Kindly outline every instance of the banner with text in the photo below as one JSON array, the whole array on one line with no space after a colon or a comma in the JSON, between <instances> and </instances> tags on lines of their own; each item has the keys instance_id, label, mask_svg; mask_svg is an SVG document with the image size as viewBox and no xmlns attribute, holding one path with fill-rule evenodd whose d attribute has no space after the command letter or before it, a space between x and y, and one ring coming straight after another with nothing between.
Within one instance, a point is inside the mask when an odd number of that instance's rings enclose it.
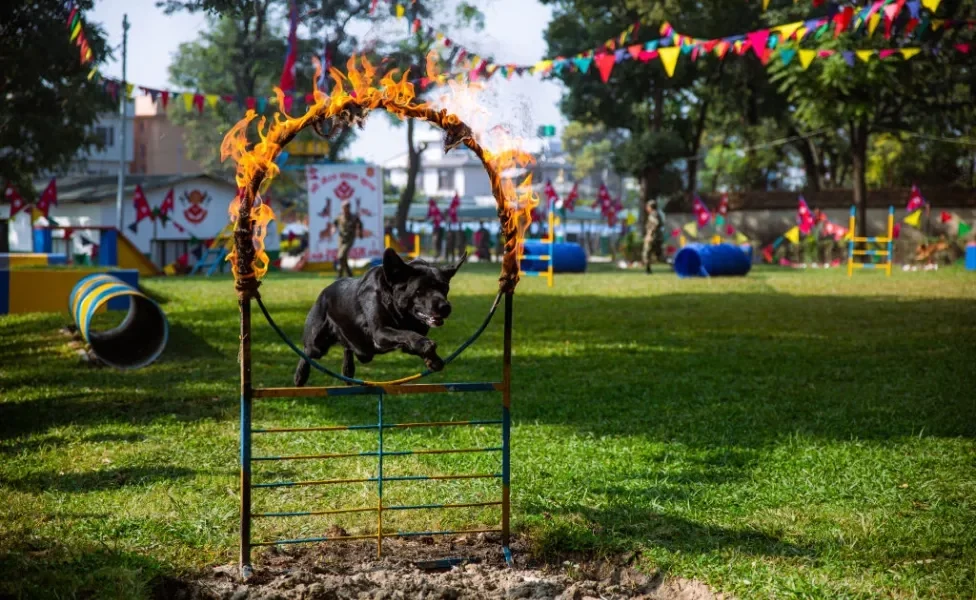
<instances>
[{"instance_id":1,"label":"banner with text","mask_svg":"<svg viewBox=\"0 0 976 600\"><path fill-rule=\"evenodd\" d=\"M363 236L357 239L349 255L350 260L381 258L384 251L383 226L383 189L381 169L372 165L360 164L323 164L306 166L309 214L309 263L334 262L337 257L339 234L336 223L340 216L343 202L349 202L351 214L358 215L363 224Z\"/></svg>"}]
</instances>

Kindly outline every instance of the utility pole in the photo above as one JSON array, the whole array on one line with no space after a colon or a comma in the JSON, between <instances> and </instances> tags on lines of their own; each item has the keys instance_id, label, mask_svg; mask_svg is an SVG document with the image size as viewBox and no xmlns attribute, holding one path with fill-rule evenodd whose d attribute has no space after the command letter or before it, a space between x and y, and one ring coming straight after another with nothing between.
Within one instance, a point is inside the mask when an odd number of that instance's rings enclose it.
<instances>
[{"instance_id":1,"label":"utility pole","mask_svg":"<svg viewBox=\"0 0 976 600\"><path fill-rule=\"evenodd\" d=\"M127 35L129 24L126 13L123 17L122 66L122 78L119 111L121 122L121 136L116 206L118 232L123 232L123 195L125 184L127 117L127 99L128 101L126 74L127 46Z\"/></svg>"}]
</instances>

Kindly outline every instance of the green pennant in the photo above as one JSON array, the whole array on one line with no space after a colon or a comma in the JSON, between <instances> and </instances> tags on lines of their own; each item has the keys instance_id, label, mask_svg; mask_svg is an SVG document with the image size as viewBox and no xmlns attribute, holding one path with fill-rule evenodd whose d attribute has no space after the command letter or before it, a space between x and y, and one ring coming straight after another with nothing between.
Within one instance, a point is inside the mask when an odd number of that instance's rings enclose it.
<instances>
[{"instance_id":1,"label":"green pennant","mask_svg":"<svg viewBox=\"0 0 976 600\"><path fill-rule=\"evenodd\" d=\"M195 245L201 243L201 240L195 236L191 235L190 239L190 243L191 245Z\"/></svg>"},{"instance_id":2,"label":"green pennant","mask_svg":"<svg viewBox=\"0 0 976 600\"><path fill-rule=\"evenodd\" d=\"M958 226L958 232L957 234L960 238L965 236L972 230L972 226L967 223L961 220Z\"/></svg>"},{"instance_id":3,"label":"green pennant","mask_svg":"<svg viewBox=\"0 0 976 600\"><path fill-rule=\"evenodd\" d=\"M717 215L716 214L715 219L716 226L723 226L725 223L725 219L724 215Z\"/></svg>"}]
</instances>

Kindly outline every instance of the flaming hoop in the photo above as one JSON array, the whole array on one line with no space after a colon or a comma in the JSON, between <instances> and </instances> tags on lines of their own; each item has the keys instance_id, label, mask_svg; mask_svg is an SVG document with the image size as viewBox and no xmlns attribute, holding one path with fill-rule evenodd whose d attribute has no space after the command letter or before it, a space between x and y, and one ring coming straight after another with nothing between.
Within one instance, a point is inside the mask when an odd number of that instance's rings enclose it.
<instances>
[{"instance_id":1,"label":"flaming hoop","mask_svg":"<svg viewBox=\"0 0 976 600\"><path fill-rule=\"evenodd\" d=\"M283 114L284 95L280 89L274 89L281 112L275 114L270 124L262 116L257 125L258 143L251 145L247 138L248 127L257 115L252 109L228 132L221 146L221 159L233 158L237 164L236 183L241 192L230 206L231 218L236 221L234 251L229 255L238 293L243 297L254 295L269 265L263 242L267 223L274 216L269 207L261 202L260 195L279 172L275 160L287 144L302 130L311 127L321 136L330 137L340 130L356 126L361 128L372 111L380 107L402 119L420 119L436 126L445 132L444 153L463 145L477 155L489 176L498 216L505 241L499 287L501 293L512 293L520 279L517 250L531 221L531 209L539 203L531 188L531 173L518 186L506 172L532 164L534 159L515 145L492 152L482 147L471 128L456 115L445 109L438 110L425 103L414 103L415 93L407 71L397 80L398 70L391 70L379 80L380 88L374 87L376 69L363 57L359 69L354 56L348 61L346 74L330 67L330 75L334 81L332 94L327 96L316 87L313 94L314 102L300 118ZM321 68L316 64L316 82ZM428 71L432 70L433 64L428 59Z\"/></svg>"}]
</instances>

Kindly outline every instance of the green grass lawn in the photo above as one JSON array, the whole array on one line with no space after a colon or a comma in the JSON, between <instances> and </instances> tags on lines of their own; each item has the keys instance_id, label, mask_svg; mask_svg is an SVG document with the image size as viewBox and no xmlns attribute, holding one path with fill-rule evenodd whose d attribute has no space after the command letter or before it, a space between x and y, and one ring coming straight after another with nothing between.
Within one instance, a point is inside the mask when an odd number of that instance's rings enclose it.
<instances>
[{"instance_id":1,"label":"green grass lawn","mask_svg":"<svg viewBox=\"0 0 976 600\"><path fill-rule=\"evenodd\" d=\"M638 550L642 566L701 581L746 598L975 598L976 588L976 275L959 270L882 274L758 269L744 279L678 280L672 275L598 271L582 276L558 276L553 290L537 279L523 280L516 294L513 385L513 520L541 552ZM230 279L150 279L144 286L162 302L172 330L164 357L147 369L124 373L82 366L58 330L67 320L60 315L15 315L0 318L0 597L146 597L152 578L236 561L238 525L238 312ZM374 398L256 400L255 426L305 426L375 422ZM495 266L469 265L451 293L456 310L448 325L434 334L446 354L480 323L497 286ZM401 421L499 418L498 395L389 397L386 418ZM261 291L278 322L298 340L306 311L328 278L270 274ZM373 487L359 485L255 492L255 510L367 506L376 502ZM376 449L373 436L350 431L256 437L255 455L321 453ZM495 499L498 484L481 480L464 483L390 483L386 503L413 503ZM495 426L390 432L385 449L492 446L500 439ZM297 359L255 313L254 385L289 386ZM371 476L373 458L259 464L254 481ZM501 377L501 314L480 341L434 381L492 380ZM499 469L497 453L387 458L387 474L490 472ZM372 531L372 516L344 518L256 520L255 539L320 534L335 521L352 533ZM460 527L497 523L498 509L390 514L390 529ZM399 354L379 357L357 375L383 379L415 372L421 361ZM338 369L341 355L335 351L325 361ZM311 385L328 384L313 370Z\"/></svg>"}]
</instances>

